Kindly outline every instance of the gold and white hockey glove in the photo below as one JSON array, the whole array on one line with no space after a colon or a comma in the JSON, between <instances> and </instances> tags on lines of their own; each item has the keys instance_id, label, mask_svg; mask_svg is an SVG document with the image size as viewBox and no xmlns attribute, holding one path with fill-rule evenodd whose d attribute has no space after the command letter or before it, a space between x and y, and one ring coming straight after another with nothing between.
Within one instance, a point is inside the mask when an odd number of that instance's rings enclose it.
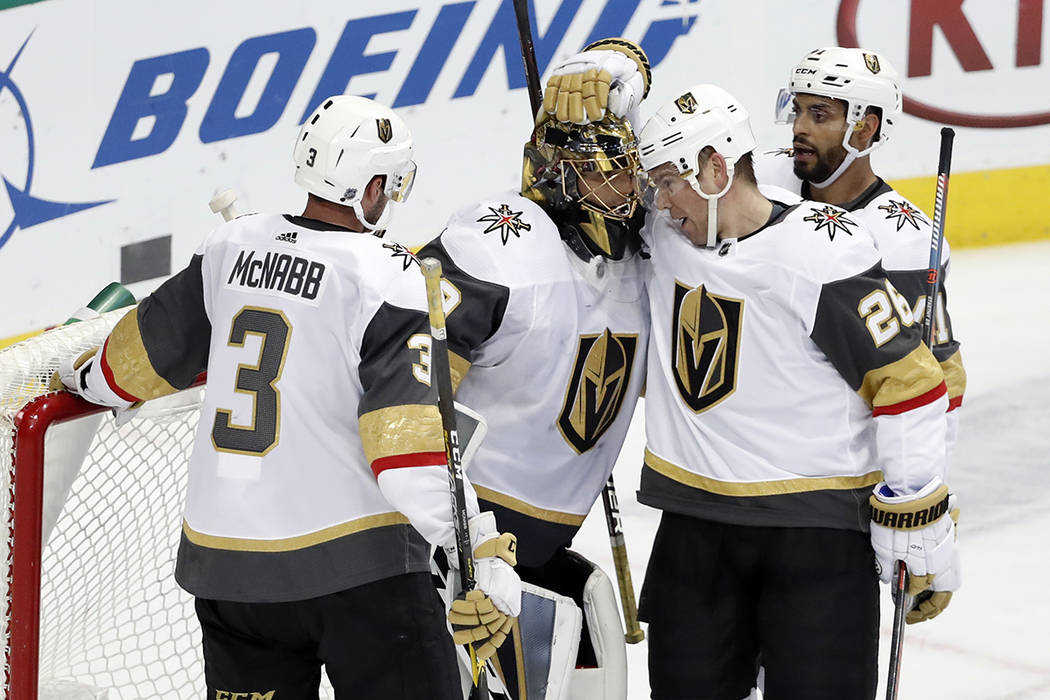
<instances>
[{"instance_id":1,"label":"gold and white hockey glove","mask_svg":"<svg viewBox=\"0 0 1050 700\"><path fill-rule=\"evenodd\" d=\"M592 43L580 53L568 59L555 68L548 80L544 94L543 109L558 121L583 125L603 118L608 111L622 119L648 95L652 70L645 52L636 43L620 38L609 38Z\"/></svg>"},{"instance_id":2,"label":"gold and white hockey glove","mask_svg":"<svg viewBox=\"0 0 1050 700\"><path fill-rule=\"evenodd\" d=\"M453 639L458 644L474 643L476 652L482 659L491 656L505 639L521 606L521 581L513 567L516 563L516 537L510 533L499 534L495 526L495 518L492 512L484 512L470 519L469 523L471 539L474 549L475 589L459 596L453 601L448 618L453 627ZM449 553L449 562L459 561L454 551Z\"/></svg>"},{"instance_id":3,"label":"gold and white hockey glove","mask_svg":"<svg viewBox=\"0 0 1050 700\"><path fill-rule=\"evenodd\" d=\"M479 589L470 591L454 600L448 615L453 631L453 642L458 645L473 644L475 653L479 659L484 660L494 655L501 644L505 641L513 626L514 618L497 609L490 598Z\"/></svg>"},{"instance_id":4,"label":"gold and white hockey glove","mask_svg":"<svg viewBox=\"0 0 1050 700\"><path fill-rule=\"evenodd\" d=\"M877 485L870 499L872 510L871 539L876 558L879 577L884 582L891 582L898 561L904 561L909 573L909 587L907 593L915 598L913 608L906 614L906 622L910 624L932 619L946 608L954 591L962 584L956 530L957 513L947 487L937 478L914 495L896 496L883 481Z\"/></svg>"},{"instance_id":5,"label":"gold and white hockey glove","mask_svg":"<svg viewBox=\"0 0 1050 700\"><path fill-rule=\"evenodd\" d=\"M71 392L80 396L91 403L126 410L135 404L117 395L107 381L99 365L101 348L95 348L75 357L68 357L62 360L56 373L51 382L53 389L59 389L63 386Z\"/></svg>"}]
</instances>

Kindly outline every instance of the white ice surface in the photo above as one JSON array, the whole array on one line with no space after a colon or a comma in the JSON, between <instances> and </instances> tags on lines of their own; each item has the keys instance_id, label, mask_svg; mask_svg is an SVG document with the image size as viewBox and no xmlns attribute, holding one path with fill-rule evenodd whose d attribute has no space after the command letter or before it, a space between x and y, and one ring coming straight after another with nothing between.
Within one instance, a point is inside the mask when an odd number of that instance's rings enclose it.
<instances>
[{"instance_id":1,"label":"white ice surface","mask_svg":"<svg viewBox=\"0 0 1050 700\"><path fill-rule=\"evenodd\" d=\"M1018 700L1050 699L1050 434L1050 411L1046 398L1050 391L1050 328L1050 242L954 252L948 289L950 310L968 374L968 386L960 418L960 439L948 481L960 498L962 512L960 528L964 584L945 613L933 621L907 626L899 699ZM636 593L640 590L659 513L635 501L644 444L644 431L638 410L615 474ZM586 521L573 546L615 575L600 503ZM646 642L628 647L630 700L649 698ZM884 684L893 608L884 585L879 671ZM876 697L886 697L882 684Z\"/></svg>"}]
</instances>

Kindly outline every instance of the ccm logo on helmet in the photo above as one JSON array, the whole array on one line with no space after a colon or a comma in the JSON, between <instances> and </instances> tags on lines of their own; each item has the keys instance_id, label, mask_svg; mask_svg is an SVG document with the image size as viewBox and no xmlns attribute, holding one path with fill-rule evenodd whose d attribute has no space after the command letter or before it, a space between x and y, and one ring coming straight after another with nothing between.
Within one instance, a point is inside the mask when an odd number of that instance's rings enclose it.
<instances>
[{"instance_id":1,"label":"ccm logo on helmet","mask_svg":"<svg viewBox=\"0 0 1050 700\"><path fill-rule=\"evenodd\" d=\"M937 66L957 63L966 74L994 71L997 79L1008 79L1013 69L1027 68L1023 80L1018 73L1016 95L1028 94L1031 86L1047 79L1048 68L1043 61L1043 21L1045 0L1034 0L1011 4L991 3L966 10L961 2L911 2L909 20L895 25L907 32L906 60L893 60L898 67L904 66L903 76L909 80L904 86L907 90L903 98L903 111L917 117L951 125L981 128L1011 128L1050 124L1050 108L1045 90L1042 95L1046 108L1041 111L1018 113L976 114L949 107L932 105L912 96L927 83L922 79L932 76L935 33L943 36L953 57L945 61L938 59ZM855 48L898 44L899 37L890 40L865 32L863 37L858 37L857 18L861 0L841 0L837 21L839 46ZM989 12L994 12L996 20L1016 27L1016 43L1011 43L1009 51L996 53L1014 58L1012 63L1001 59L994 66L980 37L990 33L979 31ZM973 93L960 87L953 94L966 95ZM1031 67L1042 66L1042 79ZM1016 15L1010 16L1012 8L1016 8ZM938 40L937 48L944 45Z\"/></svg>"},{"instance_id":2,"label":"ccm logo on helmet","mask_svg":"<svg viewBox=\"0 0 1050 700\"><path fill-rule=\"evenodd\" d=\"M447 0L436 13L414 9L349 19L319 76L303 72L317 45L318 33L310 26L247 38L233 50L197 131L202 144L269 131L282 117L301 78L315 82L308 102L293 105L301 125L328 96L344 94L354 76L378 73L401 85L391 106L397 108L426 103L439 76L453 70L460 75L451 99L473 96L492 63L502 57L510 89L526 88L513 9L509 2L500 2L487 27L464 35L468 20L475 20L482 3ZM196 95L212 63L212 53L204 46L134 61L95 156L93 169L165 152L181 134L192 101L208 100L208 95ZM629 25L636 28L653 67L663 61L677 37L688 34L697 21L698 2L681 3L676 11L665 8L638 10L644 3L625 3L620 0L586 0L587 4L606 8L586 27L573 20L589 14L579 11L580 0L563 0L537 47L539 70L544 71L565 39L568 52L600 38L623 34ZM433 21L418 44L378 54L367 50L372 43L390 43L389 35L414 30L411 36L419 36L419 18ZM250 115L236 114L262 61L277 58ZM389 73L399 53L414 53L410 61L398 60L396 64L409 66L403 75ZM167 90L155 95L153 86L167 84ZM455 48L455 56L471 56L449 62Z\"/></svg>"}]
</instances>

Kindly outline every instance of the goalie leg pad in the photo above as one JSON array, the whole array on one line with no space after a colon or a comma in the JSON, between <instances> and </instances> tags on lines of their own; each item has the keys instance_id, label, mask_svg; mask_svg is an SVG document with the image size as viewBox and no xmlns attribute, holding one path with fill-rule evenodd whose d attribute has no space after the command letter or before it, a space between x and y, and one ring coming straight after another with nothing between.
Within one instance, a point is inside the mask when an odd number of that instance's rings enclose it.
<instances>
[{"instance_id":1,"label":"goalie leg pad","mask_svg":"<svg viewBox=\"0 0 1050 700\"><path fill-rule=\"evenodd\" d=\"M575 664L582 626L582 613L572 599L534 585L523 583L522 610L518 620L520 634L515 636L514 650L516 658L513 664L502 664L505 674L513 667L516 671L516 680L512 683L518 687L518 697L530 700L559 700L565 695Z\"/></svg>"},{"instance_id":2,"label":"goalie leg pad","mask_svg":"<svg viewBox=\"0 0 1050 700\"><path fill-rule=\"evenodd\" d=\"M571 556L590 565L593 571L585 583L582 596L586 626L598 665L593 668L575 668L567 700L627 700L627 663L625 637L617 601L612 582L602 569L575 552L569 551Z\"/></svg>"}]
</instances>

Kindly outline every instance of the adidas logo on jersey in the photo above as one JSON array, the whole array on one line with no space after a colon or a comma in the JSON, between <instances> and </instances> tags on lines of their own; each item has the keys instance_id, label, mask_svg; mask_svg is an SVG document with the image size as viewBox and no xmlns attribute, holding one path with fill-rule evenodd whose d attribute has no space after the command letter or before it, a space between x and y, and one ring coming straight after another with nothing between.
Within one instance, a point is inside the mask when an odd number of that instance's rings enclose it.
<instances>
[{"instance_id":1,"label":"adidas logo on jersey","mask_svg":"<svg viewBox=\"0 0 1050 700\"><path fill-rule=\"evenodd\" d=\"M276 241L286 242L294 244L297 243L297 232L293 231L281 233L275 236Z\"/></svg>"}]
</instances>

